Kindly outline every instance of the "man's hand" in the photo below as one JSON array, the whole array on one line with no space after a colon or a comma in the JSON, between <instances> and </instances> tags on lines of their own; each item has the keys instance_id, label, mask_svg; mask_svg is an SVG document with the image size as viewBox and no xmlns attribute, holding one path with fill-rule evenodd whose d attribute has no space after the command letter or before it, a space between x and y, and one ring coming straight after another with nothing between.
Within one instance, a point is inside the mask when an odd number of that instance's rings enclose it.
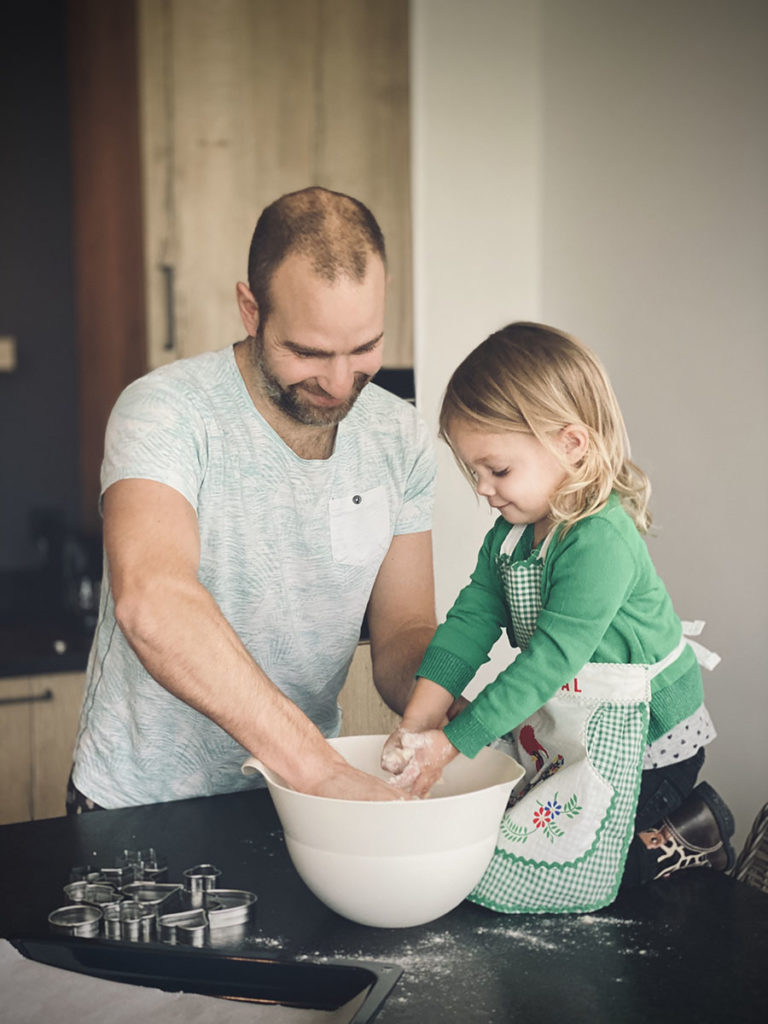
<instances>
[{"instance_id":1,"label":"man's hand","mask_svg":"<svg viewBox=\"0 0 768 1024\"><path fill-rule=\"evenodd\" d=\"M441 729L430 729L420 732L401 727L386 740L382 755L382 767L393 774L392 784L399 790L407 791L413 797L426 797L442 775L443 768L458 755L459 751L452 745Z\"/></svg>"},{"instance_id":2,"label":"man's hand","mask_svg":"<svg viewBox=\"0 0 768 1024\"><path fill-rule=\"evenodd\" d=\"M319 780L310 790L311 794L336 799L375 801L392 801L410 799L410 794L367 773L347 765L335 766L333 772Z\"/></svg>"}]
</instances>

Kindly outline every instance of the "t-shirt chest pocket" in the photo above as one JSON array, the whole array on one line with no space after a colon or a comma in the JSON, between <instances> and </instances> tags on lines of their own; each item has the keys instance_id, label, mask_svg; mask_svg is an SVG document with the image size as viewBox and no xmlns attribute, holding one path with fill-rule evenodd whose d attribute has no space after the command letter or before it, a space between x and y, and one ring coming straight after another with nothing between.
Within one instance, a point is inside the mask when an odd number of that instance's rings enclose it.
<instances>
[{"instance_id":1,"label":"t-shirt chest pocket","mask_svg":"<svg viewBox=\"0 0 768 1024\"><path fill-rule=\"evenodd\" d=\"M330 529L333 558L338 563L353 565L363 565L383 557L391 538L390 516L385 487L380 486L370 490L352 493L340 498L331 498L329 504Z\"/></svg>"}]
</instances>

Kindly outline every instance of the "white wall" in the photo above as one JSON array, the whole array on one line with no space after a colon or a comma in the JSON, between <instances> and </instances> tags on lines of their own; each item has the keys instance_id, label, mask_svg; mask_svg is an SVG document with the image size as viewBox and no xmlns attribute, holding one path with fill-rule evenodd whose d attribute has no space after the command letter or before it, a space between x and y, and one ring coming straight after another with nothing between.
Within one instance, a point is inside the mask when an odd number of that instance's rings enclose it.
<instances>
[{"instance_id":1,"label":"white wall","mask_svg":"<svg viewBox=\"0 0 768 1024\"><path fill-rule=\"evenodd\" d=\"M412 6L412 138L417 404L429 422L436 426L440 399L451 372L467 352L497 326L538 306L540 273L538 196L541 186L535 3L486 0L478 5L459 0L417 0ZM466 484L462 486L451 458L443 444L435 519L439 615L445 613L468 574L481 541L492 520L486 504L479 505Z\"/></svg>"},{"instance_id":2,"label":"white wall","mask_svg":"<svg viewBox=\"0 0 768 1024\"><path fill-rule=\"evenodd\" d=\"M652 476L656 530L648 545L682 617L708 619L705 642L724 656L721 666L704 680L720 738L710 747L705 776L722 792L736 813L739 845L768 795L768 682L761 646L766 620L768 473L763 446L768 436L768 138L765 103L768 92L768 6L761 0L644 0L643 4L622 0L412 0L416 356L419 405L433 426L446 378L462 357L494 328L517 318L538 318L575 333L597 350L609 368L627 419L635 458ZM439 613L444 613L473 565L479 541L491 521L442 451L435 529Z\"/></svg>"}]
</instances>

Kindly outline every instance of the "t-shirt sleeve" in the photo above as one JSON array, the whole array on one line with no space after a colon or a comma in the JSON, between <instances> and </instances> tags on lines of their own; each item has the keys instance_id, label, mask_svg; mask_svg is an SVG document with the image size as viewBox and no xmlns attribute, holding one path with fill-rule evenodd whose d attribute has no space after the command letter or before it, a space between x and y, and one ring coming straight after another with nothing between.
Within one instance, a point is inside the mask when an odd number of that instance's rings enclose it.
<instances>
[{"instance_id":1,"label":"t-shirt sleeve","mask_svg":"<svg viewBox=\"0 0 768 1024\"><path fill-rule=\"evenodd\" d=\"M436 458L434 445L424 422L414 413L409 438L408 449L410 468L405 484L404 497L396 519L394 534L403 534L427 531L431 529L436 473Z\"/></svg>"},{"instance_id":2,"label":"t-shirt sleeve","mask_svg":"<svg viewBox=\"0 0 768 1024\"><path fill-rule=\"evenodd\" d=\"M589 662L634 583L637 571L636 559L625 538L609 523L597 516L575 525L549 555L552 560L547 598L527 648L445 728L446 735L461 752L472 758L485 745L517 726L552 697Z\"/></svg>"},{"instance_id":3,"label":"t-shirt sleeve","mask_svg":"<svg viewBox=\"0 0 768 1024\"><path fill-rule=\"evenodd\" d=\"M104 456L101 472L101 495L115 482L125 479L147 479L165 484L180 492L195 509L205 466L205 432L202 419L184 392L154 377L137 380L126 388L117 400L107 424Z\"/></svg>"}]
</instances>

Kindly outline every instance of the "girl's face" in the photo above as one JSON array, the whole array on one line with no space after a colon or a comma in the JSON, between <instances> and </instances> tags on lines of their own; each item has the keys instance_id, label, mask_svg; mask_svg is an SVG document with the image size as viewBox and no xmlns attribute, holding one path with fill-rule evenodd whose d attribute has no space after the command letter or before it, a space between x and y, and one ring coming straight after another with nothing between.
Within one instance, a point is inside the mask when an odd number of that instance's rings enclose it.
<instances>
[{"instance_id":1,"label":"girl's face","mask_svg":"<svg viewBox=\"0 0 768 1024\"><path fill-rule=\"evenodd\" d=\"M486 498L490 506L498 511L505 520L513 524L534 524L534 539L537 544L549 530L550 499L564 482L568 474L562 463L532 434L510 431L494 433L456 419L450 426L450 439L453 447L474 478L477 493ZM567 463L571 462L571 445L566 434L567 428L558 435L557 442Z\"/></svg>"}]
</instances>

